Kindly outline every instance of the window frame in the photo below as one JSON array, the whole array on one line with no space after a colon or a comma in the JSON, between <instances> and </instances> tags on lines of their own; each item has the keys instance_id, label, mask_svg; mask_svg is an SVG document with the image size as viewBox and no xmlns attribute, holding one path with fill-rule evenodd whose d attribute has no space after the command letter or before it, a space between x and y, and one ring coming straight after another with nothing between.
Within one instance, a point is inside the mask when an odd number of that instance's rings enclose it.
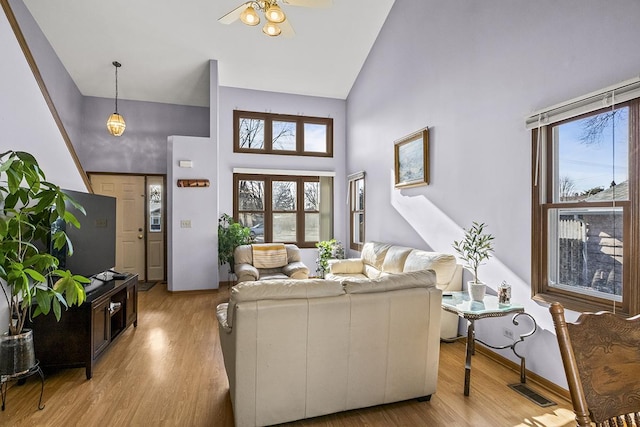
<instances>
[{"instance_id":1,"label":"window frame","mask_svg":"<svg viewBox=\"0 0 640 427\"><path fill-rule=\"evenodd\" d=\"M234 152L239 153L265 154L276 155L289 155L319 157L333 157L333 118L328 118L268 113L253 112L238 110L233 110L233 125L234 129L233 140ZM264 120L264 144L263 148L257 149L240 147L240 121L242 118ZM273 133L273 121L280 122L287 122L296 123L296 150L288 150L274 149L272 145ZM322 152L316 151L306 151L304 147L304 132L305 124L326 125L326 151Z\"/></svg>"},{"instance_id":2,"label":"window frame","mask_svg":"<svg viewBox=\"0 0 640 427\"><path fill-rule=\"evenodd\" d=\"M350 232L349 239L349 246L351 250L361 251L365 241L366 225L366 189L365 174L360 174L349 180L349 209L350 213L349 218L349 228ZM361 214L362 214L363 220L363 229L360 238L360 242L355 242L355 234L356 230L355 225L355 216ZM362 210L357 209L357 195L356 191L358 181L362 181L363 195Z\"/></svg>"},{"instance_id":3,"label":"window frame","mask_svg":"<svg viewBox=\"0 0 640 427\"><path fill-rule=\"evenodd\" d=\"M273 242L273 214L281 212L296 214L296 241L286 241L281 243L291 243L296 245L300 248L315 248L316 241L305 241L305 214L310 213L316 213L320 216L320 210L316 211L306 210L304 204L304 184L307 182L314 182L318 183L318 189L320 192L320 177L316 176L281 175L259 174L233 173L233 214L234 220L240 222L240 215L244 213L259 213L263 214L264 240L265 243ZM264 181L264 210L240 210L238 201L239 183L241 180L260 181ZM273 210L273 198L272 185L274 181L289 181L296 182L296 210L288 211Z\"/></svg>"},{"instance_id":4,"label":"window frame","mask_svg":"<svg viewBox=\"0 0 640 427\"><path fill-rule=\"evenodd\" d=\"M590 202L554 202L553 197L554 152L553 147L553 127L611 110L610 106L532 129L532 222L531 233L532 237L531 268L531 290L533 299L544 303L559 302L569 309L581 312L613 311L625 315L634 315L640 313L640 285L632 285L640 280L640 264L637 260L640 255L640 185L638 185L640 162L640 123L640 98L618 104L616 108L629 107L629 129L628 166L629 200ZM622 208L623 228L623 253L622 302L616 302L551 286L549 282L549 211L558 208L583 208L586 207ZM540 148L537 147L540 132Z\"/></svg>"}]
</instances>

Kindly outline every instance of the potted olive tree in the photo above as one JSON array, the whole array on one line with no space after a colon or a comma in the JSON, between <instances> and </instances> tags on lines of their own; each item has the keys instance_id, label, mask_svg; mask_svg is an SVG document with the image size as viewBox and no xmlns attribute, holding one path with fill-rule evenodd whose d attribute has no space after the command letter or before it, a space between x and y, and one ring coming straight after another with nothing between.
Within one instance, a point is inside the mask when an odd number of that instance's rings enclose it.
<instances>
[{"instance_id":1,"label":"potted olive tree","mask_svg":"<svg viewBox=\"0 0 640 427\"><path fill-rule=\"evenodd\" d=\"M452 246L466 264L465 267L470 268L473 272L474 280L468 282L469 293L472 301L483 301L486 290L486 284L480 281L478 277L478 268L485 261L489 259L493 250L492 242L495 238L491 234L485 233L486 223L479 223L474 221L469 229L464 229L464 238L459 241L454 241Z\"/></svg>"},{"instance_id":2,"label":"potted olive tree","mask_svg":"<svg viewBox=\"0 0 640 427\"><path fill-rule=\"evenodd\" d=\"M72 254L72 244L63 230L55 226L62 221L79 228L79 221L64 207L67 201L83 212L82 207L76 203L57 186L47 181L35 158L29 153L17 151L8 151L0 154L0 284L8 306L7 331L0 339L0 375L11 375L27 371L35 365L32 331L24 328L27 319L42 314L46 315L52 310L58 321L62 314L62 307L83 303L86 295L82 283L89 283L87 278L58 269L59 260L49 253L51 247L61 251L65 248Z\"/></svg>"},{"instance_id":3,"label":"potted olive tree","mask_svg":"<svg viewBox=\"0 0 640 427\"><path fill-rule=\"evenodd\" d=\"M241 245L253 243L253 239L250 229L237 222L228 214L222 214L218 220L218 256L219 266L229 263L229 272L234 274L234 252L236 248Z\"/></svg>"}]
</instances>

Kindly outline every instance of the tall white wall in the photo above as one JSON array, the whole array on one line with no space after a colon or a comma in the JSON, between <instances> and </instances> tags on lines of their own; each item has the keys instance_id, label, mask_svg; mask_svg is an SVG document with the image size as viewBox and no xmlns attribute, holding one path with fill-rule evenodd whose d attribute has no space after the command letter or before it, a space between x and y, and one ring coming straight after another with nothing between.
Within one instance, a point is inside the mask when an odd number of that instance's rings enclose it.
<instances>
[{"instance_id":1,"label":"tall white wall","mask_svg":"<svg viewBox=\"0 0 640 427\"><path fill-rule=\"evenodd\" d=\"M167 179L168 207L168 234L167 238L168 278L168 290L173 291L218 289L217 250L217 221L215 213L216 189L216 173L209 160L215 157L215 147L209 138L171 136L168 142L168 174ZM197 188L177 188L177 179L209 179L212 186ZM179 160L193 160L193 168L179 168Z\"/></svg>"},{"instance_id":2,"label":"tall white wall","mask_svg":"<svg viewBox=\"0 0 640 427\"><path fill-rule=\"evenodd\" d=\"M217 244L218 190L219 192L217 143L218 127L218 63L213 59L210 63L210 138L203 138L179 136L170 136L168 140L167 163L168 223L167 250L168 265L167 269L168 289L172 291L215 289L219 287ZM189 188L177 188L177 179L208 179L211 187ZM188 160L192 162L192 168L179 167L180 160Z\"/></svg>"},{"instance_id":3,"label":"tall white wall","mask_svg":"<svg viewBox=\"0 0 640 427\"><path fill-rule=\"evenodd\" d=\"M541 330L519 349L527 356L527 368L557 383L566 385L548 308L531 301L530 279L531 261L531 137L524 125L525 117L533 111L633 77L640 73L640 56L636 55L640 31L640 3L634 0L607 2L599 0L540 0L535 2L496 0L473 1L397 0L348 98L347 103L347 170L366 170L366 240L379 240L453 253L451 244L473 220L486 222L495 237L495 257L479 271L494 290L505 279L513 286L513 295L537 320ZM425 126L431 127L431 185L397 191L393 186L393 141ZM502 326L520 330L503 319L477 321L477 335L486 341L503 344ZM504 355L517 360L508 350Z\"/></svg>"},{"instance_id":4,"label":"tall white wall","mask_svg":"<svg viewBox=\"0 0 640 427\"><path fill-rule=\"evenodd\" d=\"M0 143L0 152L11 150L27 151L34 155L39 162L49 181L65 188L80 191L86 191L86 187L47 105L40 89L4 13L0 13L0 50L3 59L0 63L0 126L3 133Z\"/></svg>"}]
</instances>

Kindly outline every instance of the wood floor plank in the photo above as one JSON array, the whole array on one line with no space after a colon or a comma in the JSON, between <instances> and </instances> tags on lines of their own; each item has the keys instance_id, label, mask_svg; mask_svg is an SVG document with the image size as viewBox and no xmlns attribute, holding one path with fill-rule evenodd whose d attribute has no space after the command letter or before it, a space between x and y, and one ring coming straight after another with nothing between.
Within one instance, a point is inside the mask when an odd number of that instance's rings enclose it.
<instances>
[{"instance_id":1,"label":"wood floor plank","mask_svg":"<svg viewBox=\"0 0 640 427\"><path fill-rule=\"evenodd\" d=\"M0 413L0 425L17 426L233 426L233 415L218 337L215 306L228 299L228 288L210 292L168 293L165 285L157 285L150 290L139 294L139 327L126 330L96 364L92 380L86 380L84 368L47 372L43 402L47 406L40 412L37 407L41 383L33 376L23 385L12 384L8 390L6 411ZM429 402L407 401L335 414L286 424L292 426L349 427L356 426L457 426L461 427L504 426L568 427L574 425L570 403L534 385L528 386L559 404L543 409L506 386L519 380L518 374L480 354L474 355L470 397L463 396L464 368L464 343L441 344L438 390Z\"/></svg>"}]
</instances>

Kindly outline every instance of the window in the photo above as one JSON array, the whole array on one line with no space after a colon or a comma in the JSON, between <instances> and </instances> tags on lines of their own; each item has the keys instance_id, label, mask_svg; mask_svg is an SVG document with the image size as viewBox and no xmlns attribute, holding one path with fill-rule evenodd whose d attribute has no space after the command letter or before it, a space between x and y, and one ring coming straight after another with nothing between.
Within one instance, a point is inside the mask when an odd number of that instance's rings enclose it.
<instances>
[{"instance_id":1,"label":"window","mask_svg":"<svg viewBox=\"0 0 640 427\"><path fill-rule=\"evenodd\" d=\"M350 248L354 250L361 251L364 243L365 235L365 191L364 172L360 172L349 176L350 233Z\"/></svg>"},{"instance_id":2,"label":"window","mask_svg":"<svg viewBox=\"0 0 640 427\"><path fill-rule=\"evenodd\" d=\"M148 222L149 224L149 232L161 232L162 228L161 224L162 224L161 218L162 214L162 185L158 184L149 184L148 189L149 201L148 199L149 218Z\"/></svg>"},{"instance_id":3,"label":"window","mask_svg":"<svg viewBox=\"0 0 640 427\"><path fill-rule=\"evenodd\" d=\"M640 241L640 229L637 224L640 217L640 195L637 172L640 165L640 156L636 153L640 147L640 103L638 99L605 108L583 110L572 118L569 112L564 117L533 130L532 254L532 292L535 298L546 302L559 301L568 308L578 311L616 310L628 314L640 313L640 287L638 261L640 247L633 243Z\"/></svg>"},{"instance_id":4,"label":"window","mask_svg":"<svg viewBox=\"0 0 640 427\"><path fill-rule=\"evenodd\" d=\"M332 157L333 141L333 118L323 118L240 111L234 110L234 152L271 154L294 155L302 155L326 157Z\"/></svg>"},{"instance_id":5,"label":"window","mask_svg":"<svg viewBox=\"0 0 640 427\"><path fill-rule=\"evenodd\" d=\"M250 232L256 243L275 242L294 243L300 247L315 247L315 243L332 234L332 220L326 220L331 217L332 203L332 177L274 175L234 174L234 216L238 222L250 228Z\"/></svg>"}]
</instances>

